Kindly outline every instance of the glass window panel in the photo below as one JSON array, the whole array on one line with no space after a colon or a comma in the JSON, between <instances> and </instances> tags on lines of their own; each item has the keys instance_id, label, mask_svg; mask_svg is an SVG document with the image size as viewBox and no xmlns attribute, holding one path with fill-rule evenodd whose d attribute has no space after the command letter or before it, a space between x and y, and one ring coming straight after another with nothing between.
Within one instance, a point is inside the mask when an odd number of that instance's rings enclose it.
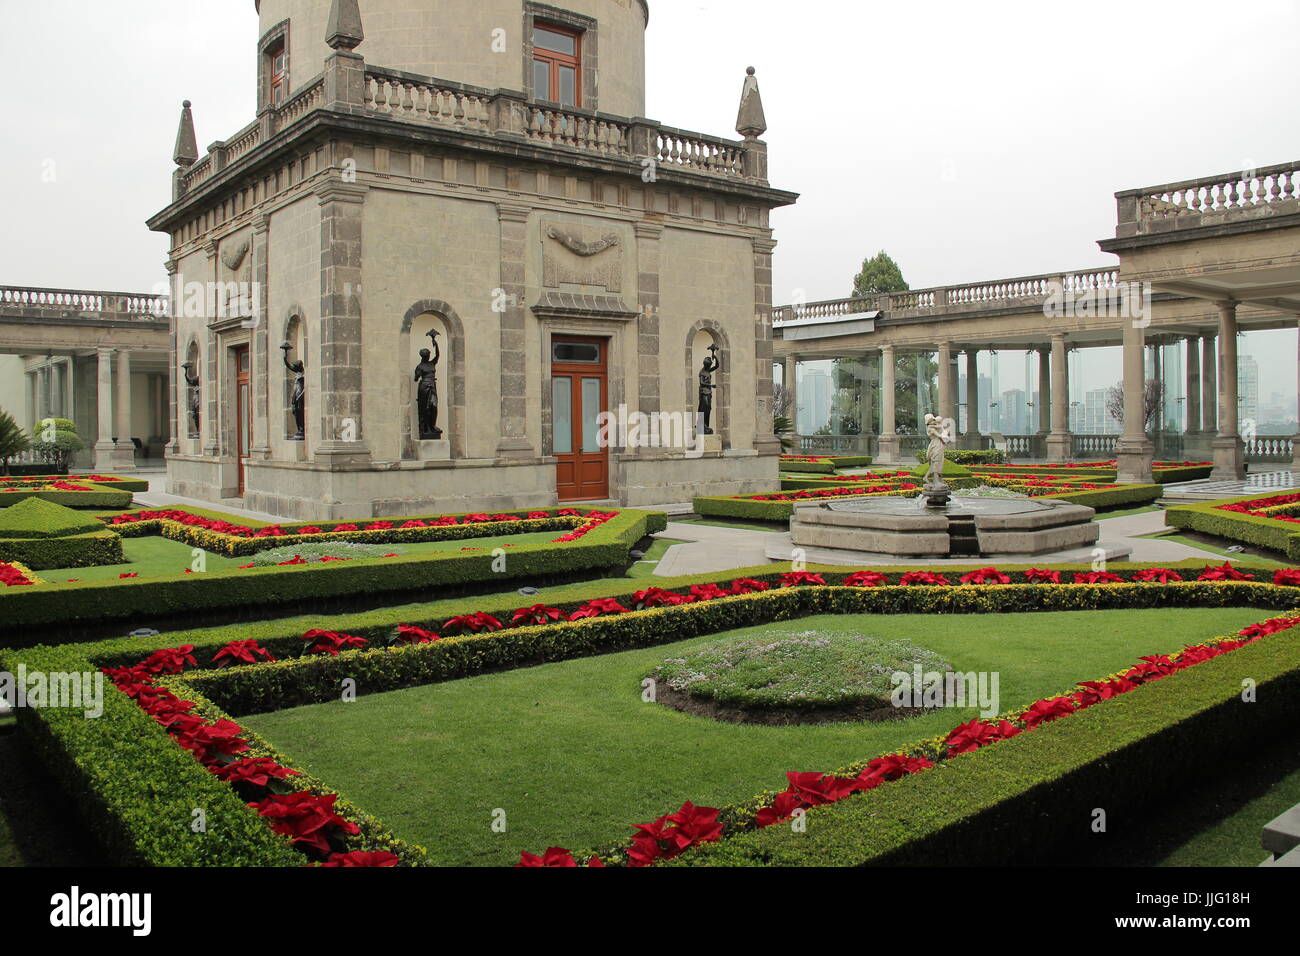
<instances>
[{"instance_id":1,"label":"glass window panel","mask_svg":"<svg viewBox=\"0 0 1300 956\"><path fill-rule=\"evenodd\" d=\"M576 72L572 67L562 66L559 69L559 95L558 102L564 106L576 106Z\"/></svg>"},{"instance_id":2,"label":"glass window panel","mask_svg":"<svg viewBox=\"0 0 1300 956\"><path fill-rule=\"evenodd\" d=\"M248 372L250 367L249 360L249 354L248 350L244 350L240 351L239 366L241 372Z\"/></svg>"},{"instance_id":3,"label":"glass window panel","mask_svg":"<svg viewBox=\"0 0 1300 956\"><path fill-rule=\"evenodd\" d=\"M564 455L573 453L573 440L572 380L566 376L553 377L552 385L553 391L553 410L554 428L553 451L555 455Z\"/></svg>"},{"instance_id":4,"label":"glass window panel","mask_svg":"<svg viewBox=\"0 0 1300 956\"><path fill-rule=\"evenodd\" d=\"M599 440L599 418L601 411L601 378L583 378L582 383L582 407L583 453L595 453L600 451Z\"/></svg>"},{"instance_id":5,"label":"glass window panel","mask_svg":"<svg viewBox=\"0 0 1300 956\"><path fill-rule=\"evenodd\" d=\"M571 56L576 55L576 36L564 33L541 26L536 26L534 34L534 45L538 48Z\"/></svg>"},{"instance_id":6,"label":"glass window panel","mask_svg":"<svg viewBox=\"0 0 1300 956\"><path fill-rule=\"evenodd\" d=\"M556 343L553 347L553 359L558 362L573 363L596 363L600 361L600 346L592 343Z\"/></svg>"},{"instance_id":7,"label":"glass window panel","mask_svg":"<svg viewBox=\"0 0 1300 956\"><path fill-rule=\"evenodd\" d=\"M534 96L539 99L548 100L555 100L550 87L550 68L548 63L537 59L534 63L534 77L533 81L534 91Z\"/></svg>"}]
</instances>

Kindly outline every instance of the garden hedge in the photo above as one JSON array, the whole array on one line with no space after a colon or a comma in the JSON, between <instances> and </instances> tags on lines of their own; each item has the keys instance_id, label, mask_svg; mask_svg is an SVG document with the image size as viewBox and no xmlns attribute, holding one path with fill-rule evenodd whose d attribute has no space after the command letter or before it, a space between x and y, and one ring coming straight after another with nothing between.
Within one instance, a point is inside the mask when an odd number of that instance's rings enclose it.
<instances>
[{"instance_id":1,"label":"garden hedge","mask_svg":"<svg viewBox=\"0 0 1300 956\"><path fill-rule=\"evenodd\" d=\"M1285 554L1288 560L1300 562L1300 526L1263 517L1222 510L1221 505L1257 500L1268 495L1257 494L1252 496L1224 499L1216 501L1170 507L1164 517L1168 526L1202 533L1263 548Z\"/></svg>"},{"instance_id":2,"label":"garden hedge","mask_svg":"<svg viewBox=\"0 0 1300 956\"><path fill-rule=\"evenodd\" d=\"M708 517L722 517L776 523L787 523L793 512L793 503L786 501L760 501L753 497L716 497L708 496L693 499L693 508L696 513ZM845 498L914 497L920 492L915 490L900 490L868 495L846 495ZM826 487L838 488L833 482ZM827 498L826 500L844 500Z\"/></svg>"},{"instance_id":3,"label":"garden hedge","mask_svg":"<svg viewBox=\"0 0 1300 956\"><path fill-rule=\"evenodd\" d=\"M807 811L805 833L783 825L740 832L725 841L699 846L666 866L1060 865L1070 863L1070 850L1087 840L1106 839L1090 831L1096 808L1104 808L1111 820L1134 820L1172 793L1221 774L1245 742L1289 733L1300 715L1300 633L1293 629L1214 659L996 745L951 758L930 771L912 775L868 793ZM1242 702L1243 682L1250 680L1257 685L1257 702Z\"/></svg>"},{"instance_id":4,"label":"garden hedge","mask_svg":"<svg viewBox=\"0 0 1300 956\"><path fill-rule=\"evenodd\" d=\"M390 601L400 595L426 594L438 588L469 590L521 580L539 583L579 572L609 572L629 565L631 548L643 537L666 529L666 516L658 512L624 511L575 542L519 545L506 553L505 571L493 571L494 554L431 553L370 561L337 562L174 575L157 578L54 584L0 591L0 646L31 646L53 632L62 640L94 638L106 627L128 621L133 626L183 619L224 623L224 618L291 614L302 608ZM283 544L285 539L268 538L271 547Z\"/></svg>"},{"instance_id":5,"label":"garden hedge","mask_svg":"<svg viewBox=\"0 0 1300 956\"><path fill-rule=\"evenodd\" d=\"M866 467L872 464L874 458L867 456L829 456L822 458L818 456L799 456L803 457L818 457L817 461L795 461L783 457L780 463L781 470L787 472L833 474L839 469Z\"/></svg>"},{"instance_id":6,"label":"garden hedge","mask_svg":"<svg viewBox=\"0 0 1300 956\"><path fill-rule=\"evenodd\" d=\"M19 562L34 570L42 570L115 565L125 563L121 538L114 532L105 529L95 532L61 537L39 538L0 538L0 561ZM6 593L0 595L0 615L5 615L12 606L11 602L17 595ZM0 633L9 623L0 619ZM23 589L22 593L30 593L38 589Z\"/></svg>"},{"instance_id":7,"label":"garden hedge","mask_svg":"<svg viewBox=\"0 0 1300 956\"><path fill-rule=\"evenodd\" d=\"M371 692L498 669L676 641L698 634L817 614L998 612L1146 607L1296 606L1300 591L1268 584L1232 581L1217 583L854 588L797 587L583 621L447 639L437 643L184 674L162 680L163 686L198 705L198 714L213 720L244 710L337 698L341 674ZM19 721L54 776L78 798L78 810L116 862L134 865L292 865L304 862L264 822L115 686L106 685L103 716L89 721L78 710L19 708ZM1122 698L1095 709L1100 725L1084 711L1058 723L1078 739L1043 750L1009 741L943 768L811 816L807 843L783 841L783 826L743 835L683 857L682 863L865 862L928 839L940 846L953 837L998 844L981 833L990 811L997 826L1014 826L1024 806L1005 806L1015 796L1076 779L1063 763L1074 753L1106 760L1153 727L1144 711L1128 725L1105 716L1125 714ZM1277 682L1297 670L1297 644L1278 634L1258 647L1278 649L1266 655L1246 649L1161 682L1176 688L1196 687L1197 695L1134 691L1134 701L1164 701L1155 718L1194 716L1239 688L1239 673L1258 679L1266 706L1244 716L1258 723L1284 705L1294 713L1295 685ZM138 662L155 648L179 646L178 635L131 641L127 639L0 652L0 668L74 673ZM422 863L423 850L397 840L382 823L341 797L335 809L362 830L348 848L391 851L407 864ZM916 791L973 768L987 768L989 756L1004 762L975 776L969 788ZM244 730L257 755L291 766L269 743ZM315 793L338 792L306 775L292 785ZM190 830L195 806L207 813L207 833ZM1221 721L1226 736L1239 742L1243 724ZM1147 754L1133 765L1145 772L1164 763ZM1054 724L1025 738L1056 741ZM906 816L889 813L896 804L878 802L909 799ZM1197 736L1188 734L1181 749L1196 751ZM214 634L195 656L207 661ZM662 582L679 587L696 578ZM598 593L591 585L570 592Z\"/></svg>"},{"instance_id":8,"label":"garden hedge","mask_svg":"<svg viewBox=\"0 0 1300 956\"><path fill-rule=\"evenodd\" d=\"M128 491L115 491L99 485L93 485L91 491L36 490L0 489L0 507L7 507L28 498L38 498L69 507L102 510L113 510L129 508L133 502L133 494Z\"/></svg>"}]
</instances>

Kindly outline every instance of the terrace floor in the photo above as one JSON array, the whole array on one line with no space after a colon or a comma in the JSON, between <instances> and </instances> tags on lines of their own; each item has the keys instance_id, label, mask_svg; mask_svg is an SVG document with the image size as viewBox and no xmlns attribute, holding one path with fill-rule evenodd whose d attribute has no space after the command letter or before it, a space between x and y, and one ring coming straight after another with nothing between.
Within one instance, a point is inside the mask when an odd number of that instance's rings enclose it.
<instances>
[{"instance_id":1,"label":"terrace floor","mask_svg":"<svg viewBox=\"0 0 1300 956\"><path fill-rule=\"evenodd\" d=\"M1248 474L1244 480L1207 479L1166 485L1163 500L1167 502L1186 503L1210 501L1259 493L1283 492L1300 488L1300 473L1286 470Z\"/></svg>"}]
</instances>

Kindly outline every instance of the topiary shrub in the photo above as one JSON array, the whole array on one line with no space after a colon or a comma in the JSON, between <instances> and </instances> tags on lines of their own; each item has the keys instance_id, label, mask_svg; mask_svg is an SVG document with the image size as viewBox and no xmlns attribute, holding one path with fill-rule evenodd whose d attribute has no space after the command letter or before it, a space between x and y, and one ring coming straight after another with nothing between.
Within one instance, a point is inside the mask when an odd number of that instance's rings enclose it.
<instances>
[{"instance_id":1,"label":"topiary shrub","mask_svg":"<svg viewBox=\"0 0 1300 956\"><path fill-rule=\"evenodd\" d=\"M61 418L47 418L38 422L34 429L34 440L31 446L32 450L53 469L66 474L73 454L85 448L85 444L77 432L73 421Z\"/></svg>"},{"instance_id":2,"label":"topiary shrub","mask_svg":"<svg viewBox=\"0 0 1300 956\"><path fill-rule=\"evenodd\" d=\"M67 507L38 498L33 497L24 499L0 511L0 538L55 538L101 531L105 530L103 523L96 518L85 516Z\"/></svg>"}]
</instances>

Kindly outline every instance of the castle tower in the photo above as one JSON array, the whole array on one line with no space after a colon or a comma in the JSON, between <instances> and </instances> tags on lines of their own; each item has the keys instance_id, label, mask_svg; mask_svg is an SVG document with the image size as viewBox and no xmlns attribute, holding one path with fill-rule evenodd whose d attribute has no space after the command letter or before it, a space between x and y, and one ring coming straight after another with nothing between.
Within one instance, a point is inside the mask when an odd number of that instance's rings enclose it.
<instances>
[{"instance_id":1,"label":"castle tower","mask_svg":"<svg viewBox=\"0 0 1300 956\"><path fill-rule=\"evenodd\" d=\"M439 0L259 0L258 113L246 127L199 156L193 126L202 124L202 104L186 105L177 139L172 203L149 223L171 237L174 439L167 451L172 492L212 500L239 497L248 507L306 519L501 510L583 501L647 504L776 489L778 444L771 432L771 210L797 198L767 183L766 120L754 70L744 77L736 140L682 131L644 118L646 0ZM695 417L710 394L712 435L695 435ZM713 346L723 363L704 389L700 371ZM717 95L718 116L728 116L736 101Z\"/></svg>"}]
</instances>

